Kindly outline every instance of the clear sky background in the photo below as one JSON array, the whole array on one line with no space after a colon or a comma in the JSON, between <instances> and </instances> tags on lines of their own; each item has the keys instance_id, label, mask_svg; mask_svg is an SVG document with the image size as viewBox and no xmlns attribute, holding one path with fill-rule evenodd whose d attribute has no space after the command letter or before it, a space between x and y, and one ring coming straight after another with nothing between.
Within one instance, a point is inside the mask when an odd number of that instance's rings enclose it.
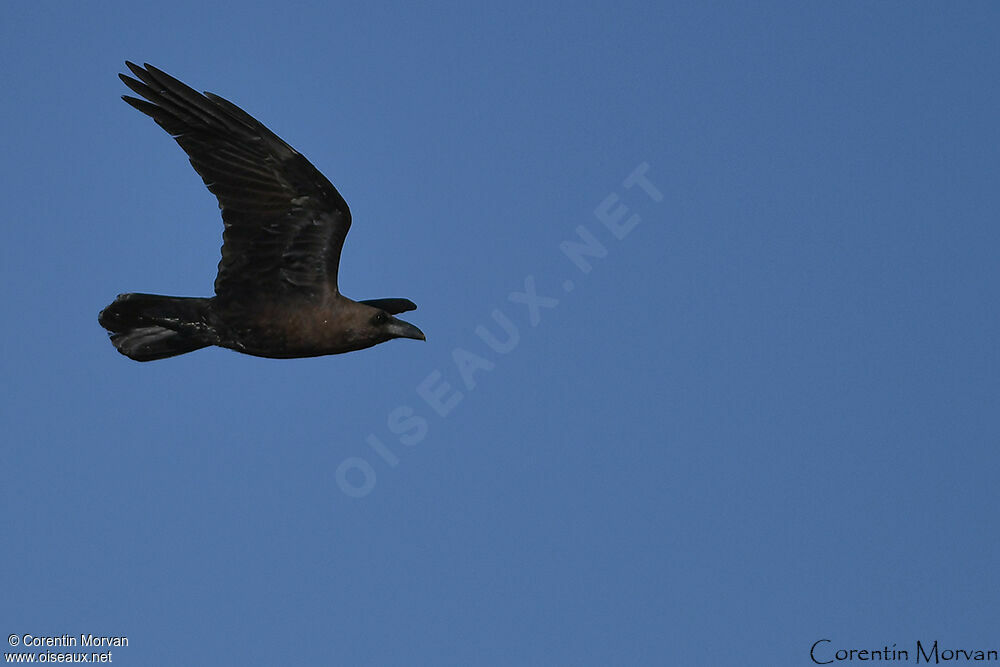
<instances>
[{"instance_id":1,"label":"clear sky background","mask_svg":"<svg viewBox=\"0 0 1000 667\"><path fill-rule=\"evenodd\" d=\"M114 665L808 665L810 645L827 637L834 649L913 648L917 640L952 648L1000 649L998 327L1000 171L1000 8L994 3L648 3L356 4L69 3L5 3L0 11L4 317L0 631L5 635L126 635ZM306 155L341 191L355 215L341 267L341 290L355 298L409 296L428 342L394 341L350 355L290 361L258 359L215 348L143 365L117 354L96 315L121 291L210 296L223 230L215 201L166 132L119 100L124 59L147 62L237 103ZM606 251L584 272L559 249L581 229ZM494 310L516 330L516 340L497 352L477 334L478 326L504 340ZM518 299L528 280L548 301L534 313ZM424 382L452 408L443 417L420 393ZM625 182L643 164L649 187ZM391 414L420 427L394 433ZM615 234L599 217L623 216ZM476 366L464 379L454 355Z\"/></svg>"}]
</instances>

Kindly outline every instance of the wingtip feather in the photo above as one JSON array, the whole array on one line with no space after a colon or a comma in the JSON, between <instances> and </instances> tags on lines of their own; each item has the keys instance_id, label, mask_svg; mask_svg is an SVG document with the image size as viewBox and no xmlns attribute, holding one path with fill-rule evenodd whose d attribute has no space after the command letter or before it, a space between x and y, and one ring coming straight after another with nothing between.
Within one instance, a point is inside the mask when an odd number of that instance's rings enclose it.
<instances>
[{"instance_id":1,"label":"wingtip feather","mask_svg":"<svg viewBox=\"0 0 1000 667\"><path fill-rule=\"evenodd\" d=\"M136 76L142 79L145 70L131 61L126 61L126 65L131 72Z\"/></svg>"}]
</instances>

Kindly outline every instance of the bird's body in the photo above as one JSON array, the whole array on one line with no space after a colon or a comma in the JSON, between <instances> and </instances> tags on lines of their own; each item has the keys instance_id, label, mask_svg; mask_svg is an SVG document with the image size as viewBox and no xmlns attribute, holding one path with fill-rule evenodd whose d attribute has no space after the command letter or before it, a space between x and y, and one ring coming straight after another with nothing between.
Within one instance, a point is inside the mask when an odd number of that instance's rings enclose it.
<instances>
[{"instance_id":1,"label":"bird's body","mask_svg":"<svg viewBox=\"0 0 1000 667\"><path fill-rule=\"evenodd\" d=\"M312 357L364 349L393 338L425 339L418 328L393 316L416 308L410 300L398 298L354 301L339 293L337 275L341 250L352 220L349 208L334 186L300 154L237 106L211 93L201 94L148 64L143 68L126 63L138 80L121 74L122 81L145 100L124 96L126 102L148 115L172 135L190 157L192 165L218 199L225 227L214 298L173 297L134 293L121 295L98 317L118 351L138 361L160 359L214 345L257 356L276 358Z\"/></svg>"}]
</instances>

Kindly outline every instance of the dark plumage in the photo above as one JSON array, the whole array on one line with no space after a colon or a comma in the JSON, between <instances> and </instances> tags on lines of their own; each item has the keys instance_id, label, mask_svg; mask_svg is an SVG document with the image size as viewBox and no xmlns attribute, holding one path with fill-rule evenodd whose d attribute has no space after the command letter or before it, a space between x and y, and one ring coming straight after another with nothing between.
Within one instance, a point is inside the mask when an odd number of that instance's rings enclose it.
<instances>
[{"instance_id":1,"label":"dark plumage","mask_svg":"<svg viewBox=\"0 0 1000 667\"><path fill-rule=\"evenodd\" d=\"M111 341L121 353L139 362L160 359L214 345L261 357L284 358L319 356L363 349L394 338L425 339L420 329L393 316L417 308L408 299L392 298L356 302L340 294L336 283L341 250L352 220L348 205L331 183L301 155L239 107L210 92L203 95L153 66L125 63L138 80L121 74L122 81L145 100L123 95L125 101L154 120L174 137L219 203L224 224L222 253L213 298L174 297L134 293L121 295L98 315L101 325L110 332Z\"/></svg>"}]
</instances>

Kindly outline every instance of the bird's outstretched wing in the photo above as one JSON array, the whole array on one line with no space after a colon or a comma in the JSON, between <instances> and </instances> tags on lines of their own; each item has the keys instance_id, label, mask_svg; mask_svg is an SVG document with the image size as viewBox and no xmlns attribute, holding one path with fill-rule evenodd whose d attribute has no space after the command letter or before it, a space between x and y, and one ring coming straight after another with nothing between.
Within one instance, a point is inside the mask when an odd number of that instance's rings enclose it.
<instances>
[{"instance_id":1,"label":"bird's outstretched wing","mask_svg":"<svg viewBox=\"0 0 1000 667\"><path fill-rule=\"evenodd\" d=\"M337 190L312 164L254 118L230 102L212 93L202 94L147 63L143 68L129 62L125 63L138 80L120 74L122 81L145 100L123 95L125 101L154 120L176 139L209 189L218 199L224 223L222 255L214 290L219 298L241 301L291 292L313 300L337 289L337 273L342 246L352 221L349 208Z\"/></svg>"}]
</instances>

